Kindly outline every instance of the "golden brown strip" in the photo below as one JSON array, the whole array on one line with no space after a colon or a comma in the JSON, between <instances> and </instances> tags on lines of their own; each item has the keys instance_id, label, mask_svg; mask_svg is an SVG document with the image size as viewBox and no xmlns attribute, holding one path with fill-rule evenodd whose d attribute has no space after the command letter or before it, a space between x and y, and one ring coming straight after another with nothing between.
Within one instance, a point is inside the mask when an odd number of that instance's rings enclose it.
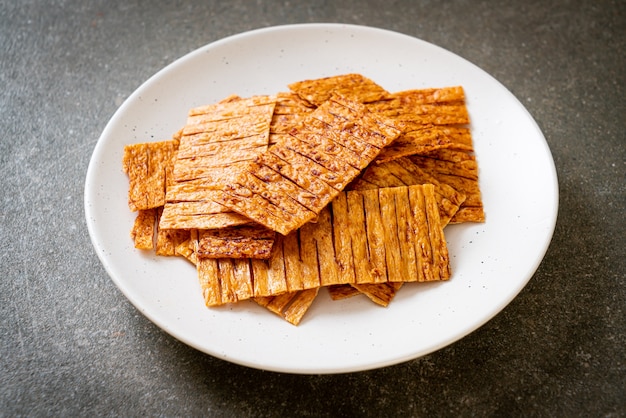
<instances>
[{"instance_id":1,"label":"golden brown strip","mask_svg":"<svg viewBox=\"0 0 626 418\"><path fill-rule=\"evenodd\" d=\"M276 99L276 103L270 127L269 145L278 142L280 137L288 134L291 129L300 125L305 120L306 116L314 110L313 106L299 97L297 94L290 92L278 93Z\"/></svg>"},{"instance_id":2,"label":"golden brown strip","mask_svg":"<svg viewBox=\"0 0 626 418\"><path fill-rule=\"evenodd\" d=\"M444 149L434 151L424 155L420 155L410 156L410 159L424 170L428 172L449 175L474 180L478 180L478 167L475 156L471 153L459 150Z\"/></svg>"},{"instance_id":3,"label":"golden brown strip","mask_svg":"<svg viewBox=\"0 0 626 418\"><path fill-rule=\"evenodd\" d=\"M403 283L395 283L387 282L389 283L373 284L356 284L352 285L358 292L364 294L375 303L385 307L388 306L391 301L399 290Z\"/></svg>"},{"instance_id":4,"label":"golden brown strip","mask_svg":"<svg viewBox=\"0 0 626 418\"><path fill-rule=\"evenodd\" d=\"M267 150L270 126L276 99L271 96L257 96L245 99L234 96L212 105L196 107L190 110L187 122L182 132L178 156L174 168L175 181L168 189L164 211L159 226L164 229L212 229L251 223L249 219L218 204L214 198L215 193L231 182L242 169L245 164Z\"/></svg>"},{"instance_id":5,"label":"golden brown strip","mask_svg":"<svg viewBox=\"0 0 626 418\"><path fill-rule=\"evenodd\" d=\"M376 163L391 161L398 158L418 154L423 155L442 148L453 148L458 150L473 151L472 141L469 129L465 128L438 126L428 126L404 133L395 140L391 145L387 147L380 153L376 159Z\"/></svg>"},{"instance_id":6,"label":"golden brown strip","mask_svg":"<svg viewBox=\"0 0 626 418\"><path fill-rule=\"evenodd\" d=\"M334 93L338 93L358 102L365 103L381 100L388 96L388 92L371 80L359 74L345 74L317 79L300 81L290 84L288 87L302 98L307 101L317 106L319 106L330 98Z\"/></svg>"},{"instance_id":7,"label":"golden brown strip","mask_svg":"<svg viewBox=\"0 0 626 418\"><path fill-rule=\"evenodd\" d=\"M341 193L319 217L317 223L309 223L287 235L277 237L269 260L241 260L219 259L213 264L201 258L198 269L207 305L217 305L240 300L247 295L251 297L263 297L338 284L364 284L415 281L446 280L450 277L448 253L440 221L433 184ZM234 275L233 262L240 262L240 276Z\"/></svg>"},{"instance_id":8,"label":"golden brown strip","mask_svg":"<svg viewBox=\"0 0 626 418\"><path fill-rule=\"evenodd\" d=\"M349 284L343 284L341 285L331 285L327 287L330 296L332 300L339 300L346 299L360 294L362 293L353 286Z\"/></svg>"},{"instance_id":9,"label":"golden brown strip","mask_svg":"<svg viewBox=\"0 0 626 418\"><path fill-rule=\"evenodd\" d=\"M466 200L466 195L458 191L450 185L440 181L434 176L424 171L415 163L409 158L403 157L403 158L380 164L375 164L368 167L359 179L349 186L355 190L364 190L376 188L393 187L405 185L427 184L429 183L435 185L435 193L442 223L442 227L446 226L459 210L461 206Z\"/></svg>"},{"instance_id":10,"label":"golden brown strip","mask_svg":"<svg viewBox=\"0 0 626 418\"><path fill-rule=\"evenodd\" d=\"M157 208L152 209L138 210L133 227L131 231L131 238L133 239L135 248L146 250L150 250L154 248L154 239L156 230L157 214Z\"/></svg>"},{"instance_id":11,"label":"golden brown strip","mask_svg":"<svg viewBox=\"0 0 626 418\"><path fill-rule=\"evenodd\" d=\"M316 123L316 116L330 113L341 115L351 127L351 134L360 135L359 140L380 149L392 142L401 133L385 120L369 113L364 105L335 96L309 115L310 125L305 121L303 130L293 129L289 138L282 140L271 147L268 152L283 160L286 165L292 165L292 169L282 170L283 173L299 172L301 176L284 177L282 173L264 165L265 161L263 157L245 166L245 170L230 184L224 187L216 201L225 206L281 234L286 235L313 219L338 193L341 188L334 180L339 178L343 187L358 175L360 168L364 168L375 156L363 157L359 162L356 155L346 150L344 146L333 141L329 125ZM325 190L327 194L314 196L308 190L311 184L319 180L325 181L329 179L328 185L332 187ZM272 171L271 181L264 181L264 166ZM314 131L316 138L327 138L323 140L311 140ZM349 154L352 164L346 163ZM287 156L299 156L293 160ZM321 166L323 170L317 170Z\"/></svg>"},{"instance_id":12,"label":"golden brown strip","mask_svg":"<svg viewBox=\"0 0 626 418\"><path fill-rule=\"evenodd\" d=\"M318 294L320 288L315 288L298 292L297 296L293 299L287 309L283 311L284 318L293 325L298 325L301 321L304 315L311 306Z\"/></svg>"},{"instance_id":13,"label":"golden brown strip","mask_svg":"<svg viewBox=\"0 0 626 418\"><path fill-rule=\"evenodd\" d=\"M155 254L163 256L173 256L177 255L176 248L182 243L189 240L190 236L190 232L187 230L176 230L178 229L169 230L157 228L156 241ZM158 208L157 225L162 212L163 208Z\"/></svg>"},{"instance_id":14,"label":"golden brown strip","mask_svg":"<svg viewBox=\"0 0 626 418\"><path fill-rule=\"evenodd\" d=\"M412 220L414 230L418 236L417 244L415 247L418 262L421 267L420 278L423 272L423 281L444 280L450 277L449 259L446 245L442 230L434 197L434 187L431 185L426 185L422 188L409 188L409 200L415 216ZM415 212L416 207L421 209ZM433 198L427 196L432 194ZM424 224L428 226L425 229Z\"/></svg>"},{"instance_id":15,"label":"golden brown strip","mask_svg":"<svg viewBox=\"0 0 626 418\"><path fill-rule=\"evenodd\" d=\"M428 105L423 105L407 106L396 109L392 108L388 109L373 109L371 110L386 117L392 117L401 122L405 125L407 131L417 129L424 125L464 125L470 122L466 106L462 104Z\"/></svg>"},{"instance_id":16,"label":"golden brown strip","mask_svg":"<svg viewBox=\"0 0 626 418\"><path fill-rule=\"evenodd\" d=\"M251 225L249 226L231 227L212 230L203 230L199 231L199 239L197 251L197 256L203 258L269 258L274 239L275 232L257 225Z\"/></svg>"},{"instance_id":17,"label":"golden brown strip","mask_svg":"<svg viewBox=\"0 0 626 418\"><path fill-rule=\"evenodd\" d=\"M270 297L260 297L254 299L258 304L273 312L287 321L294 325L298 325L307 311L310 307L318 294L319 288L305 290L287 293L278 296Z\"/></svg>"},{"instance_id":18,"label":"golden brown strip","mask_svg":"<svg viewBox=\"0 0 626 418\"><path fill-rule=\"evenodd\" d=\"M176 246L175 251L176 255L181 256L185 258L195 266L197 266L197 262L198 262L196 254L194 248L195 248L192 237L195 231L189 231L191 237L185 241L180 243Z\"/></svg>"},{"instance_id":19,"label":"golden brown strip","mask_svg":"<svg viewBox=\"0 0 626 418\"><path fill-rule=\"evenodd\" d=\"M408 158L424 171L441 182L449 185L460 193L464 194L466 198L460 206L458 211L451 217L450 223L475 222L485 222L485 216L480 187L478 180L478 166L474 155L466 152L455 150L440 150L423 156L412 156Z\"/></svg>"},{"instance_id":20,"label":"golden brown strip","mask_svg":"<svg viewBox=\"0 0 626 418\"><path fill-rule=\"evenodd\" d=\"M259 297L277 295L288 292L284 259L283 242L284 237L277 235L270 258L266 260L251 260L252 272L253 276L254 292L255 296Z\"/></svg>"},{"instance_id":21,"label":"golden brown strip","mask_svg":"<svg viewBox=\"0 0 626 418\"><path fill-rule=\"evenodd\" d=\"M126 145L124 149L124 153L122 162L123 170L129 177L129 185L128 200L129 208L133 211L149 209L164 206L167 179L171 174L173 163L179 143L177 140L157 142Z\"/></svg>"},{"instance_id":22,"label":"golden brown strip","mask_svg":"<svg viewBox=\"0 0 626 418\"><path fill-rule=\"evenodd\" d=\"M400 91L389 95L387 99L389 101L396 101L401 103L422 104L437 104L462 102L465 100L464 89L460 86L452 86L450 87L436 88L416 89Z\"/></svg>"}]
</instances>

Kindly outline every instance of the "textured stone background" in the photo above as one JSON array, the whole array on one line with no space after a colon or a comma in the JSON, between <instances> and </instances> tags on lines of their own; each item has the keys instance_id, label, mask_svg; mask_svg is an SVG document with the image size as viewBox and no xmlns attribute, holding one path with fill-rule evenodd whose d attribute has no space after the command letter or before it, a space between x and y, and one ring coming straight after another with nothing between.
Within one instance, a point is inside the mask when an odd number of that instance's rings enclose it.
<instances>
[{"instance_id":1,"label":"textured stone background","mask_svg":"<svg viewBox=\"0 0 626 418\"><path fill-rule=\"evenodd\" d=\"M626 142L626 3L622 1L360 1L140 1L0 1L0 333L0 416L42 416L46 415L173 416L626 416L626 284L625 280ZM83 201L84 178L93 148L109 118L128 95L156 71L194 49L231 34L272 25L302 22L340 22L382 27L418 37L452 51L488 71L514 93L536 119L551 147L560 181L560 211L553 241L535 276L517 298L492 321L457 343L420 359L378 370L344 375L294 376L248 369L207 356L175 340L144 318L111 282L92 249L84 220Z\"/></svg>"}]
</instances>

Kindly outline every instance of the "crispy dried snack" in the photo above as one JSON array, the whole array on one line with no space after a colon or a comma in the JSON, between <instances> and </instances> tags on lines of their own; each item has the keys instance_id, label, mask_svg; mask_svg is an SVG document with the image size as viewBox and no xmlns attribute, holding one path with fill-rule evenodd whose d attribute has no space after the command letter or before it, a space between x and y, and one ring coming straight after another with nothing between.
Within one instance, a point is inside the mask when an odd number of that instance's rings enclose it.
<instances>
[{"instance_id":1,"label":"crispy dried snack","mask_svg":"<svg viewBox=\"0 0 626 418\"><path fill-rule=\"evenodd\" d=\"M304 315L308 310L317 296L320 288L311 289L287 293L277 296L263 297L253 298L257 303L280 316L293 325L298 325L301 321Z\"/></svg>"},{"instance_id":2,"label":"crispy dried snack","mask_svg":"<svg viewBox=\"0 0 626 418\"><path fill-rule=\"evenodd\" d=\"M450 223L475 222L485 222L485 215L478 178L478 166L474 155L463 151L447 149L449 150L439 150L423 156L412 156L408 157L425 172L434 177L441 182L449 185L459 192L465 195L466 197L459 209L450 220Z\"/></svg>"},{"instance_id":3,"label":"crispy dried snack","mask_svg":"<svg viewBox=\"0 0 626 418\"><path fill-rule=\"evenodd\" d=\"M376 159L376 163L391 161L398 158L418 154L422 155L438 149L447 148L451 148L459 150L473 151L472 138L468 128L444 126L433 126L427 125L422 128L403 133L390 145L381 152Z\"/></svg>"},{"instance_id":4,"label":"crispy dried snack","mask_svg":"<svg viewBox=\"0 0 626 418\"><path fill-rule=\"evenodd\" d=\"M343 284L339 285L328 285L327 289L332 300L340 300L349 298L360 294L362 293L353 286L349 284Z\"/></svg>"},{"instance_id":5,"label":"crispy dried snack","mask_svg":"<svg viewBox=\"0 0 626 418\"><path fill-rule=\"evenodd\" d=\"M307 115L314 110L314 106L302 99L297 94L290 92L277 93L276 102L270 127L270 131L269 144L271 145L280 141L280 138L289 135L290 130L302 124Z\"/></svg>"},{"instance_id":6,"label":"crispy dried snack","mask_svg":"<svg viewBox=\"0 0 626 418\"><path fill-rule=\"evenodd\" d=\"M244 99L234 94L217 103L191 109L185 127L175 134L172 141L127 146L122 164L130 179L129 206L139 212L131 234L138 248L154 248L159 255L180 255L195 264L207 307L251 299L297 326L322 287L326 285L333 300L362 293L376 303L386 307L405 281L447 280L451 275L443 228L448 223L485 221L470 130L461 126L470 122L462 87L410 90L390 94L371 80L357 73L292 83L290 92ZM171 152L163 145L167 142L174 144Z\"/></svg>"},{"instance_id":7,"label":"crispy dried snack","mask_svg":"<svg viewBox=\"0 0 626 418\"><path fill-rule=\"evenodd\" d=\"M268 258L274 241L275 232L258 225L247 225L249 226L229 227L220 229L206 230L202 230L198 231L199 239L197 250L197 256L203 258Z\"/></svg>"},{"instance_id":8,"label":"crispy dried snack","mask_svg":"<svg viewBox=\"0 0 626 418\"><path fill-rule=\"evenodd\" d=\"M215 306L249 299L254 297L251 270L251 264L249 259L240 259L226 258L222 259L208 258L198 258L196 264L198 275L205 300L206 306Z\"/></svg>"},{"instance_id":9,"label":"crispy dried snack","mask_svg":"<svg viewBox=\"0 0 626 418\"><path fill-rule=\"evenodd\" d=\"M317 223L309 223L285 236L277 236L270 258L266 260L199 259L198 269L206 303L210 306L233 302L246 297L265 297L330 285L443 280L450 278L449 258L437 207L433 184L340 193L328 208L321 212ZM233 273L232 262L250 262L246 267L239 265L239 276Z\"/></svg>"},{"instance_id":10,"label":"crispy dried snack","mask_svg":"<svg viewBox=\"0 0 626 418\"><path fill-rule=\"evenodd\" d=\"M179 144L178 140L174 140L148 143L141 143L124 146L124 153L122 161L123 170L129 177L128 205L132 211L150 209L163 206L165 202L166 185L171 174L173 163Z\"/></svg>"},{"instance_id":11,"label":"crispy dried snack","mask_svg":"<svg viewBox=\"0 0 626 418\"><path fill-rule=\"evenodd\" d=\"M381 100L387 97L389 93L380 86L370 79L360 74L345 74L317 79L300 81L293 83L288 86L293 92L297 93L300 97L316 106L318 106L330 99L333 94L337 93L361 103L367 103Z\"/></svg>"},{"instance_id":12,"label":"crispy dried snack","mask_svg":"<svg viewBox=\"0 0 626 418\"><path fill-rule=\"evenodd\" d=\"M385 307L389 305L389 304L403 284L400 282L386 282L388 283L376 284L354 284L351 286L360 293L365 295L375 303Z\"/></svg>"},{"instance_id":13,"label":"crispy dried snack","mask_svg":"<svg viewBox=\"0 0 626 418\"><path fill-rule=\"evenodd\" d=\"M423 184L433 184L435 187L435 195L439 209L442 227L446 226L458 211L465 200L466 196L448 184L440 182L437 178L424 171L415 163L409 158L404 157L384 163L370 165L359 178L359 179L351 184L350 188L356 190L365 190L378 188L404 186Z\"/></svg>"},{"instance_id":14,"label":"crispy dried snack","mask_svg":"<svg viewBox=\"0 0 626 418\"><path fill-rule=\"evenodd\" d=\"M270 126L276 99L272 96L258 96L247 98L232 96L218 103L191 109L185 126L182 132L178 154L174 167L174 183L168 187L165 207L159 226L164 229L213 229L252 223L249 219L217 203L214 197L218 190L224 187L239 173L244 164L267 150Z\"/></svg>"},{"instance_id":15,"label":"crispy dried snack","mask_svg":"<svg viewBox=\"0 0 626 418\"><path fill-rule=\"evenodd\" d=\"M195 251L195 247L194 240L197 240L197 237L193 234L197 231L191 229L190 234L190 238L185 241L178 244L175 249L175 255L184 257L196 267L198 260Z\"/></svg>"},{"instance_id":16,"label":"crispy dried snack","mask_svg":"<svg viewBox=\"0 0 626 418\"><path fill-rule=\"evenodd\" d=\"M156 230L157 214L157 208L140 210L137 213L133 227L131 231L131 238L133 239L135 248L146 250L150 250L154 248L154 238Z\"/></svg>"},{"instance_id":17,"label":"crispy dried snack","mask_svg":"<svg viewBox=\"0 0 626 418\"><path fill-rule=\"evenodd\" d=\"M451 87L419 89L415 89L400 91L389 95L389 100L396 100L400 102L413 104L417 105L422 104L434 104L457 103L464 102L465 98L464 89L460 86L449 86Z\"/></svg>"},{"instance_id":18,"label":"crispy dried snack","mask_svg":"<svg viewBox=\"0 0 626 418\"><path fill-rule=\"evenodd\" d=\"M382 148L390 143L399 135L400 131L384 119L369 113L363 105L338 96L334 96L309 115L301 129L293 129L289 137L273 145L268 151L274 159L266 165L268 159L262 156L254 162L247 163L243 173L239 174L234 181L219 192L220 196L216 201L256 222L285 235L315 218L319 213L377 154ZM355 141L377 149L376 153L358 156L357 149L349 149L345 143L337 142L332 134L335 129L331 124L319 123L319 119L329 115L341 119L345 130L355 137ZM325 194L315 195L309 192L310 186L320 180L326 182L330 187L324 190ZM275 156L283 161L282 169L276 170ZM285 164L292 167L285 170Z\"/></svg>"},{"instance_id":19,"label":"crispy dried snack","mask_svg":"<svg viewBox=\"0 0 626 418\"><path fill-rule=\"evenodd\" d=\"M386 117L392 117L404 124L406 132L418 129L425 125L464 125L470 122L468 113L465 104L461 103L457 104L433 105L419 105L405 106L398 108L391 107L387 109L382 106L369 106L369 109Z\"/></svg>"}]
</instances>

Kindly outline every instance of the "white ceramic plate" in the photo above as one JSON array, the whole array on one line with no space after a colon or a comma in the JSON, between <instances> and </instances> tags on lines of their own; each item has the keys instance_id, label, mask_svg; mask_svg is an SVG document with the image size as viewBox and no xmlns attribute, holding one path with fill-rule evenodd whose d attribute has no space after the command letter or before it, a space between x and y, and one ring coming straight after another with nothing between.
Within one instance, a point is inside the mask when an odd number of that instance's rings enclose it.
<instances>
[{"instance_id":1,"label":"white ceramic plate","mask_svg":"<svg viewBox=\"0 0 626 418\"><path fill-rule=\"evenodd\" d=\"M232 362L261 369L295 373L337 373L370 369L398 363L431 353L469 334L501 311L529 281L545 254L554 230L558 204L558 189L555 169L547 143L531 116L510 92L484 71L454 54L413 37L374 28L334 24L306 24L261 29L225 38L192 52L158 72L131 95L110 120L96 146L88 169L85 191L86 220L95 250L116 285L140 312L172 336L204 352ZM124 144L167 139L184 124L189 107L211 103L232 94L247 96L285 91L289 82L352 72L362 73L390 91L406 89L462 85L465 89L479 168L487 222L446 227L453 277L446 283L405 285L388 308L381 308L364 297L332 302L324 290L297 328L251 302L211 309L205 308L194 268L184 260L147 255L134 249L128 235L135 217L127 207L127 179L120 166Z\"/></svg>"}]
</instances>

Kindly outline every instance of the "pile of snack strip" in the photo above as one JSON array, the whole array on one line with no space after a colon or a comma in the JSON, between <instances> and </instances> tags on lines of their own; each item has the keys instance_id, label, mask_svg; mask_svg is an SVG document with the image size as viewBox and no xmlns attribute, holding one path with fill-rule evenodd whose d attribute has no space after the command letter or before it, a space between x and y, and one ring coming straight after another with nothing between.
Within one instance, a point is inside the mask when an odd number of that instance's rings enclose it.
<instances>
[{"instance_id":1,"label":"pile of snack strip","mask_svg":"<svg viewBox=\"0 0 626 418\"><path fill-rule=\"evenodd\" d=\"M129 179L129 208L138 214L131 233L136 248L165 256L182 256L195 265L206 305L210 307L251 299L297 326L322 287L327 289L334 300L363 294L379 305L387 306L404 283L447 280L452 276L443 228L452 223L485 221L463 87L419 89L390 93L371 80L357 73L292 83L275 95L247 97L230 96L219 102L191 109L184 127L169 140L128 145L124 149L123 168Z\"/></svg>"}]
</instances>

